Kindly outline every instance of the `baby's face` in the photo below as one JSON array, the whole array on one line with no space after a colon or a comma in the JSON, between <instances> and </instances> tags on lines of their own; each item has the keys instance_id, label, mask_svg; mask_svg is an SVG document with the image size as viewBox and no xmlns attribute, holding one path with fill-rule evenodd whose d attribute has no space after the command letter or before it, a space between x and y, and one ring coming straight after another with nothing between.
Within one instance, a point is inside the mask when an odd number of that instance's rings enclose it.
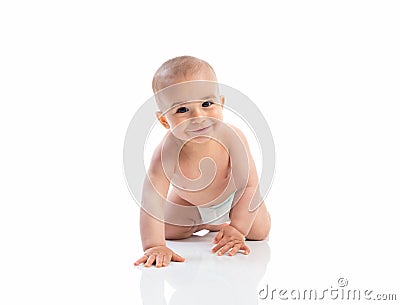
<instances>
[{"instance_id":1,"label":"baby's face","mask_svg":"<svg viewBox=\"0 0 400 305\"><path fill-rule=\"evenodd\" d=\"M190 140L197 142L203 142L212 137L222 119L222 107L225 100L219 94L218 85L215 80L208 80L190 79L175 84L160 91L157 95L157 99L160 110L157 117L164 127L169 128L175 137L185 141Z\"/></svg>"}]
</instances>

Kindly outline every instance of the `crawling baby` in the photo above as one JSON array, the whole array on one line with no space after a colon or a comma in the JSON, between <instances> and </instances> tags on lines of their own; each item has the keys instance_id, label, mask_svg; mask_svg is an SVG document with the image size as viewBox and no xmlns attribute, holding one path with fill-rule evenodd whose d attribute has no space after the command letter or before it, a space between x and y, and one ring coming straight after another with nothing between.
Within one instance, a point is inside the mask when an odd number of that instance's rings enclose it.
<instances>
[{"instance_id":1,"label":"crawling baby","mask_svg":"<svg viewBox=\"0 0 400 305\"><path fill-rule=\"evenodd\" d=\"M263 240L268 236L270 229L270 217L259 191L257 171L244 134L236 127L223 121L224 97L220 95L216 76L214 70L206 61L190 56L180 56L165 62L156 72L153 79L153 89L159 111L156 114L158 121L168 130L154 151L143 186L140 216L140 228L144 255L136 261L135 265L163 267L168 265L171 261L182 262L186 260L166 246L166 239L184 239L201 230L218 231L211 251L220 255L226 254L232 256L238 253L248 254L250 250L244 241L249 240Z\"/></svg>"}]
</instances>

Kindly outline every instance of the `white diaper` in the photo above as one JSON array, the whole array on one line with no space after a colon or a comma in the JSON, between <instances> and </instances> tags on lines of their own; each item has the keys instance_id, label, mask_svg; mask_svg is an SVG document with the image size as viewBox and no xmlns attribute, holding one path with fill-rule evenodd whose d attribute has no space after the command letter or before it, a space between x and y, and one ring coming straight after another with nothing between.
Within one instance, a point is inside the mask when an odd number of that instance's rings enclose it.
<instances>
[{"instance_id":1,"label":"white diaper","mask_svg":"<svg viewBox=\"0 0 400 305\"><path fill-rule=\"evenodd\" d=\"M234 191L225 201L220 204L213 206L205 208L201 207L197 207L199 211L202 221L205 224L210 224L215 225L222 224L226 222L230 221L229 214L229 213L231 209L233 200L235 193Z\"/></svg>"}]
</instances>

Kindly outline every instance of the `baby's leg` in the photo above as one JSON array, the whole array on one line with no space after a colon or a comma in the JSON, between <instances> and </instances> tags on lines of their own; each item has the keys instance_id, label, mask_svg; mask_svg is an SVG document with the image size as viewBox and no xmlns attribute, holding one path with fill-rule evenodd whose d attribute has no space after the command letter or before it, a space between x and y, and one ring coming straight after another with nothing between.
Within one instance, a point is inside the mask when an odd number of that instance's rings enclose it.
<instances>
[{"instance_id":1,"label":"baby's leg","mask_svg":"<svg viewBox=\"0 0 400 305\"><path fill-rule=\"evenodd\" d=\"M182 239L190 237L194 233L206 228L206 225L201 225L201 218L197 208L193 205L187 201L178 196L173 190L168 197L168 201L175 204L166 203L164 215L165 215L165 239Z\"/></svg>"},{"instance_id":2,"label":"baby's leg","mask_svg":"<svg viewBox=\"0 0 400 305\"><path fill-rule=\"evenodd\" d=\"M254 221L249 233L248 232L247 239L250 240L263 240L267 238L270 230L271 224L270 216L266 208L265 203L262 203L260 207L258 208L257 215Z\"/></svg>"}]
</instances>

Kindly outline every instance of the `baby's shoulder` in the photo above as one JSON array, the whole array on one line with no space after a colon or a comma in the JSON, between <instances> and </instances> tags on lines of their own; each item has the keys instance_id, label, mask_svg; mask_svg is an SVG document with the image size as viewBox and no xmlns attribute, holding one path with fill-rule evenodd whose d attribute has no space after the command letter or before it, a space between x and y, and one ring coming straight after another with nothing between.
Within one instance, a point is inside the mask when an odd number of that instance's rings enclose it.
<instances>
[{"instance_id":1,"label":"baby's shoulder","mask_svg":"<svg viewBox=\"0 0 400 305\"><path fill-rule=\"evenodd\" d=\"M248 146L246 137L242 130L236 126L232 124L228 123L224 123L225 125L224 131L223 134L223 140L226 146L227 145L229 148L234 147L232 148L237 147L238 144L241 144L247 147Z\"/></svg>"},{"instance_id":2,"label":"baby's shoulder","mask_svg":"<svg viewBox=\"0 0 400 305\"><path fill-rule=\"evenodd\" d=\"M176 153L173 153L177 150L176 147L176 143L171 140L170 132L168 131L157 146L155 148L151 160L149 169L152 171L157 172L161 169L165 171L173 171L175 166L174 161L176 158Z\"/></svg>"},{"instance_id":3,"label":"baby's shoulder","mask_svg":"<svg viewBox=\"0 0 400 305\"><path fill-rule=\"evenodd\" d=\"M241 136L243 135L244 137L244 135L240 128L230 123L226 123L225 121L225 125L230 129L236 133Z\"/></svg>"}]
</instances>

